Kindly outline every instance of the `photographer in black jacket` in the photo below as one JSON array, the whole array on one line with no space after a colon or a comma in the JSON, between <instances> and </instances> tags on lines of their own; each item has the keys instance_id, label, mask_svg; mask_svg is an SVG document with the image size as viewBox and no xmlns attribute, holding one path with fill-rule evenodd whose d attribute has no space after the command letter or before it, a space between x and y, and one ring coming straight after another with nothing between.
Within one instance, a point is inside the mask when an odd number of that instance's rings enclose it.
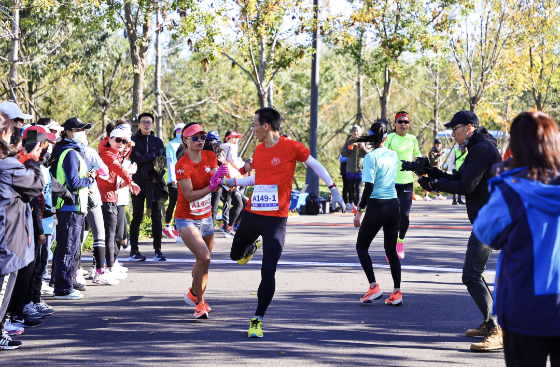
<instances>
[{"instance_id":1,"label":"photographer in black jacket","mask_svg":"<svg viewBox=\"0 0 560 367\"><path fill-rule=\"evenodd\" d=\"M497 140L483 127L479 127L478 117L471 111L459 111L445 127L453 129L452 135L460 148L467 147L468 155L458 171L451 175L443 172L436 168L432 168L426 177L421 177L418 182L426 190L431 191L436 188L440 191L454 194L465 195L468 217L472 224L476 218L479 211L487 202L490 197L486 181L492 177L491 168L495 163L501 162L501 157L497 148ZM484 351L503 348L502 333L492 312L493 301L492 294L482 275L492 252L491 248L482 243L471 233L468 243L462 279L468 291L484 316L484 322L476 329L467 330L466 335L472 337L484 337L483 342L471 344L471 350Z\"/></svg>"},{"instance_id":2,"label":"photographer in black jacket","mask_svg":"<svg viewBox=\"0 0 560 367\"><path fill-rule=\"evenodd\" d=\"M154 123L154 118L152 114L148 113L141 113L138 118L138 125L139 129L135 135L131 138L135 145L131 148L130 161L137 164L138 170L133 176L133 180L141 189L137 196L132 194L133 217L130 226L130 240L131 250L129 259L133 261L143 261L147 259L140 252L138 246L139 229L144 215L144 202L146 202L147 210L151 217L152 223L153 246L155 253L154 260L159 261L165 261L166 259L161 250L162 230L162 216L158 201L168 194L160 188L159 182L165 171L160 174L156 170L154 165L159 157L163 157L163 163L165 166L165 147L162 140L154 135L153 131Z\"/></svg>"}]
</instances>

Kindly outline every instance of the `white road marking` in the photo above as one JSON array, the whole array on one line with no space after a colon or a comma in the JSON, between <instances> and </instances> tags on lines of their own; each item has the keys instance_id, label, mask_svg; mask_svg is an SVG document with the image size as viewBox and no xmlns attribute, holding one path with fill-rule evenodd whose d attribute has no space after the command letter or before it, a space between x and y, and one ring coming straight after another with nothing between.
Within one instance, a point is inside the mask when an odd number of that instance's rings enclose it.
<instances>
[{"instance_id":1,"label":"white road marking","mask_svg":"<svg viewBox=\"0 0 560 367\"><path fill-rule=\"evenodd\" d=\"M320 262L309 262L287 261L279 261L278 265L307 266L343 267L361 267L361 263L342 263ZM462 273L462 269L456 268L435 267L421 266L401 265L401 269L436 272ZM194 263L196 259L170 259L168 258L166 262L158 261L151 259L147 259L146 262L152 262L163 263L167 262L172 263ZM211 260L211 263L220 264L237 264L237 262L230 260ZM389 264L377 264L373 263L373 268L383 268L390 269ZM137 261L132 261L127 258L119 258L119 262L135 262ZM252 260L247 264L256 264L261 265L262 261ZM82 257L82 261L92 261L92 257ZM487 269L486 274L495 274L495 271Z\"/></svg>"}]
</instances>

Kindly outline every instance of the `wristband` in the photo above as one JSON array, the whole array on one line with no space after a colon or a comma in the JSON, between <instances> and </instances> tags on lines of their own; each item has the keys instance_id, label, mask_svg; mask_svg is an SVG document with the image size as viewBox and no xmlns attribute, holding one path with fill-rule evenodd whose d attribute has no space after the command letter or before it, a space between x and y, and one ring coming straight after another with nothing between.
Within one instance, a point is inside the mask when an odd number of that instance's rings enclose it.
<instances>
[{"instance_id":1,"label":"wristband","mask_svg":"<svg viewBox=\"0 0 560 367\"><path fill-rule=\"evenodd\" d=\"M358 207L357 211L361 213L363 213L365 210L365 208Z\"/></svg>"},{"instance_id":2,"label":"wristband","mask_svg":"<svg viewBox=\"0 0 560 367\"><path fill-rule=\"evenodd\" d=\"M332 185L328 186L329 191L330 190L335 187L336 187L336 185L334 182Z\"/></svg>"}]
</instances>

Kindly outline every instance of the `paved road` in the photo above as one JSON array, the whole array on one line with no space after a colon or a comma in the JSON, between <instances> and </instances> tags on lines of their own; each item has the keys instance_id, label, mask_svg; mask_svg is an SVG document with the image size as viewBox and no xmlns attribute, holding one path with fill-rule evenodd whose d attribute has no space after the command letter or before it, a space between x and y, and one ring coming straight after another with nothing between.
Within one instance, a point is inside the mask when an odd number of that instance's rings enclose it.
<instances>
[{"instance_id":1,"label":"paved road","mask_svg":"<svg viewBox=\"0 0 560 367\"><path fill-rule=\"evenodd\" d=\"M260 250L249 264L242 266L228 261L231 240L217 235L215 248L206 297L214 309L208 322L194 323L191 309L184 305L183 294L191 283L190 271L193 257L184 246L167 241L163 251L168 258L185 261L125 263L130 269L129 278L114 287L89 285L84 299L76 301L45 300L57 310L54 315L45 319L42 327L28 330L19 338L25 345L20 349L2 353L10 365L162 365L203 363L207 365L327 365L446 366L453 364L469 366L504 366L502 352L476 354L469 351L471 339L464 336L465 329L481 324L481 315L461 282L461 267L470 230L419 228L424 225L470 227L464 207L453 206L447 202L414 202L410 229L406 239L406 258L402 261L404 307L390 307L379 301L371 305L361 305L358 300L367 289L367 281L358 263L355 246L357 230L351 227L317 225L317 223L340 224L353 222L350 215L330 215L291 217L282 260L287 263L278 268L276 295L264 320L264 339L248 339L246 332L256 306L256 292L260 278ZM375 271L382 290L388 292L392 291L392 281L383 252L381 236L374 240L370 252L376 266ZM496 255L492 254L486 281L493 283ZM142 244L141 249L145 255L151 254L151 244Z\"/></svg>"}]
</instances>

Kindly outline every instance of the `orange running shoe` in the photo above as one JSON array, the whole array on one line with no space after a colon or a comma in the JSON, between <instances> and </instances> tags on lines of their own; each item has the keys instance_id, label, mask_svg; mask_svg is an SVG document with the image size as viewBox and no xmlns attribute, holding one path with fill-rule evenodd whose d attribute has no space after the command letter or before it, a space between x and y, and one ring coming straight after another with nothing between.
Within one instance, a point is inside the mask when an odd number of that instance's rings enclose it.
<instances>
[{"instance_id":1,"label":"orange running shoe","mask_svg":"<svg viewBox=\"0 0 560 367\"><path fill-rule=\"evenodd\" d=\"M212 311L211 307L207 304L205 300L202 302L204 302L205 308L208 313Z\"/></svg>"},{"instance_id":2,"label":"orange running shoe","mask_svg":"<svg viewBox=\"0 0 560 367\"><path fill-rule=\"evenodd\" d=\"M186 304L192 306L196 306L197 301L197 297L195 297L192 293L191 287L189 287L189 291L188 292L184 294L184 300Z\"/></svg>"},{"instance_id":3,"label":"orange running shoe","mask_svg":"<svg viewBox=\"0 0 560 367\"><path fill-rule=\"evenodd\" d=\"M379 285L378 284L373 288L369 287L368 290L364 296L360 298L360 302L365 303L372 303L373 300L377 300L383 296L383 292L380 289Z\"/></svg>"},{"instance_id":4,"label":"orange running shoe","mask_svg":"<svg viewBox=\"0 0 560 367\"><path fill-rule=\"evenodd\" d=\"M195 319L199 320L203 320L208 319L208 312L206 309L206 305L204 301L203 301L196 305L196 306L194 314Z\"/></svg>"},{"instance_id":5,"label":"orange running shoe","mask_svg":"<svg viewBox=\"0 0 560 367\"><path fill-rule=\"evenodd\" d=\"M398 306L403 305L402 294L400 291L396 293L391 293L391 294L390 298L386 299L385 302L388 305Z\"/></svg>"}]
</instances>

